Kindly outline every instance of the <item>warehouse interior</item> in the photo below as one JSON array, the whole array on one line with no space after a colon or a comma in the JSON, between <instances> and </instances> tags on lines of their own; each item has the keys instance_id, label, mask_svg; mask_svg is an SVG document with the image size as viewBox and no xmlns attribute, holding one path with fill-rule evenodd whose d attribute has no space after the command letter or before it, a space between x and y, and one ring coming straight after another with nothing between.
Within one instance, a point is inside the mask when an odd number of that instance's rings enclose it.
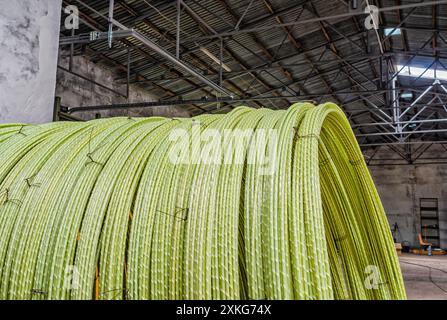
<instances>
[{"instance_id":1,"label":"warehouse interior","mask_svg":"<svg viewBox=\"0 0 447 320\"><path fill-rule=\"evenodd\" d=\"M116 117L150 117L189 118L209 114L227 114L239 106L285 110L297 102L310 102L316 105L332 102L342 109L350 123L382 202L399 259L408 299L447 299L447 131L447 1L387 0L296 0L32 0L0 1L0 124L13 123L40 124L59 121L78 122Z\"/></svg>"}]
</instances>

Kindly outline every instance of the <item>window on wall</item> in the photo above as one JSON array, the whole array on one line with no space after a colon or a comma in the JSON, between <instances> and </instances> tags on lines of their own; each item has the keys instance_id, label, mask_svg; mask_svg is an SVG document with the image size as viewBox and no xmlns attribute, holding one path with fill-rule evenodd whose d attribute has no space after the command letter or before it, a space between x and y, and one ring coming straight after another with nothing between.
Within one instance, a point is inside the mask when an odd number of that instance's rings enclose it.
<instances>
[{"instance_id":1,"label":"window on wall","mask_svg":"<svg viewBox=\"0 0 447 320\"><path fill-rule=\"evenodd\" d=\"M411 66L397 65L397 71L401 70L400 71L399 74L401 76L405 76L419 78L417 77L428 79L432 79L447 80L447 71L443 69L426 68L420 67Z\"/></svg>"}]
</instances>

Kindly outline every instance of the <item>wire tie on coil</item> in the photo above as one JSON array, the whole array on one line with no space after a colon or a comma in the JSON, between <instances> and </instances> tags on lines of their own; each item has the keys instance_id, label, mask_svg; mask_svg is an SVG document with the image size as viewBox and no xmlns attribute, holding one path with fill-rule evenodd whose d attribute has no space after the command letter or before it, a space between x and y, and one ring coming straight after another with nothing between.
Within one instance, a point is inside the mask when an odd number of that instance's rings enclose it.
<instances>
[{"instance_id":1,"label":"wire tie on coil","mask_svg":"<svg viewBox=\"0 0 447 320\"><path fill-rule=\"evenodd\" d=\"M10 199L10 192L9 188L6 188L0 195L1 196L5 195L5 199L2 205L6 205L8 203L12 203L20 207L23 204L22 201L21 201L17 199Z\"/></svg>"},{"instance_id":2,"label":"wire tie on coil","mask_svg":"<svg viewBox=\"0 0 447 320\"><path fill-rule=\"evenodd\" d=\"M23 134L23 130L25 126L23 124L20 128L20 129L16 134L22 135L26 137L27 136L24 132Z\"/></svg>"},{"instance_id":3,"label":"wire tie on coil","mask_svg":"<svg viewBox=\"0 0 447 320\"><path fill-rule=\"evenodd\" d=\"M90 131L90 136L88 144L88 150L89 150L87 154L87 158L89 158L89 162L88 160L85 164L85 166L87 166L92 163L97 164L101 166L104 166L104 164L98 162L93 159L93 154L96 150L92 152L91 149L91 144L92 136L94 128L93 127ZM101 146L96 149L98 149L103 146Z\"/></svg>"},{"instance_id":4,"label":"wire tie on coil","mask_svg":"<svg viewBox=\"0 0 447 320\"><path fill-rule=\"evenodd\" d=\"M298 136L298 132L299 128L295 126L293 127L294 133L294 138Z\"/></svg>"},{"instance_id":5,"label":"wire tie on coil","mask_svg":"<svg viewBox=\"0 0 447 320\"><path fill-rule=\"evenodd\" d=\"M127 299L129 295L129 290L126 288L120 288L118 289L114 289L102 292L99 296L100 298L103 295L110 293L118 292L117 294L113 296L111 300L113 300L119 296L122 292L124 295L124 300L128 300Z\"/></svg>"},{"instance_id":6,"label":"wire tie on coil","mask_svg":"<svg viewBox=\"0 0 447 320\"><path fill-rule=\"evenodd\" d=\"M46 292L41 289L33 289L29 292L33 295L46 295L49 293L47 292Z\"/></svg>"},{"instance_id":7,"label":"wire tie on coil","mask_svg":"<svg viewBox=\"0 0 447 320\"><path fill-rule=\"evenodd\" d=\"M156 210L156 212L162 213L169 216L173 217L178 220L183 221L187 221L188 218L189 208L184 208L176 207L174 208L179 209L173 213L175 214L168 213L160 210ZM185 211L186 211L184 216L182 217L178 217L178 213L182 212Z\"/></svg>"},{"instance_id":8,"label":"wire tie on coil","mask_svg":"<svg viewBox=\"0 0 447 320\"><path fill-rule=\"evenodd\" d=\"M177 213L185 211L185 215L181 218L180 219L184 221L187 221L189 212L189 208L184 208L176 207L176 209L180 209L174 214L177 215Z\"/></svg>"},{"instance_id":9,"label":"wire tie on coil","mask_svg":"<svg viewBox=\"0 0 447 320\"><path fill-rule=\"evenodd\" d=\"M295 135L297 139L314 138L316 138L320 143L320 136L316 134L311 133L311 134L304 135L300 135L299 132L299 128L295 126L293 128L295 132Z\"/></svg>"},{"instance_id":10,"label":"wire tie on coil","mask_svg":"<svg viewBox=\"0 0 447 320\"><path fill-rule=\"evenodd\" d=\"M27 184L29 188L34 187L41 187L41 184L39 183L32 183L32 180L38 175L36 174L30 177L25 179L25 181Z\"/></svg>"},{"instance_id":11,"label":"wire tie on coil","mask_svg":"<svg viewBox=\"0 0 447 320\"><path fill-rule=\"evenodd\" d=\"M92 153L88 153L87 156L88 159L89 157L89 162L88 160L85 164L85 166L89 166L88 165L93 163L96 164L101 165L99 166L103 166L105 165L101 163L96 161L92 158Z\"/></svg>"}]
</instances>

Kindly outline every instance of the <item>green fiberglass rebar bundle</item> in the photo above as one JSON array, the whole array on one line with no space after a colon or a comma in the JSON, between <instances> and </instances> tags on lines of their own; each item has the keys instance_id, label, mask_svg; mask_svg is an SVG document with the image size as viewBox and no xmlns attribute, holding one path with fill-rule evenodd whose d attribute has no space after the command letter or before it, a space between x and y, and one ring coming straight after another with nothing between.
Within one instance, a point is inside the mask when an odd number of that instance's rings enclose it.
<instances>
[{"instance_id":1,"label":"green fiberglass rebar bundle","mask_svg":"<svg viewBox=\"0 0 447 320\"><path fill-rule=\"evenodd\" d=\"M18 124L0 125L0 299L290 299L405 299L405 290L389 227L380 200L349 124L341 109L331 103L318 106L301 103L279 111L239 107L224 115L203 115L192 119L142 118L122 118L100 119L88 122L60 122L36 126Z\"/></svg>"}]
</instances>

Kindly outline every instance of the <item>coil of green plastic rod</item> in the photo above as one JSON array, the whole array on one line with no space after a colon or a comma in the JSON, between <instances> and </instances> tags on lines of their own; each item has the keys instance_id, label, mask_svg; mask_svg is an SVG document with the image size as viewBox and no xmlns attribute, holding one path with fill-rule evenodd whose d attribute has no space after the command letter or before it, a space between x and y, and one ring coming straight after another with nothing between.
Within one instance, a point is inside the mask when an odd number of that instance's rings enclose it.
<instances>
[{"instance_id":1,"label":"coil of green plastic rod","mask_svg":"<svg viewBox=\"0 0 447 320\"><path fill-rule=\"evenodd\" d=\"M0 299L343 299L406 299L405 289L387 220L378 195L349 124L341 109L331 103L318 106L300 102L283 111L240 107L225 115L204 115L192 119L140 118L115 118L79 123L62 122L36 126L19 124L0 125ZM206 154L216 161L203 161ZM173 149L179 157L173 162Z\"/></svg>"}]
</instances>

